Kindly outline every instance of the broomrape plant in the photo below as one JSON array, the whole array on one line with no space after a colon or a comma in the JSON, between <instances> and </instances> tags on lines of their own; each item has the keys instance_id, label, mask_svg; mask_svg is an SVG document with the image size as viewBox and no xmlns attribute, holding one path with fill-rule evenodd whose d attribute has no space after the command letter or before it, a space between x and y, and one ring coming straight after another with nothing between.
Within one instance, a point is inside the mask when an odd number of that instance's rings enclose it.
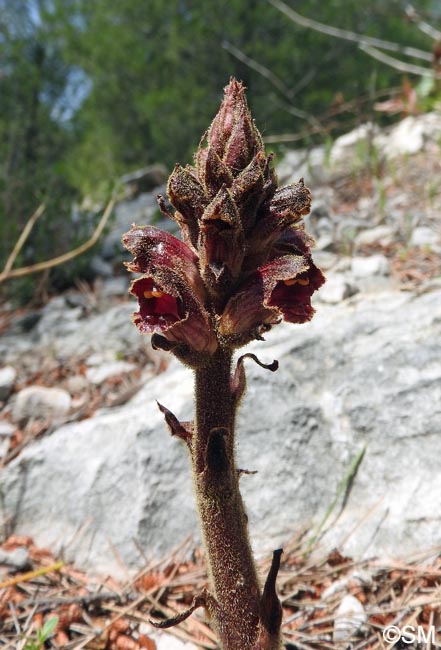
<instances>
[{"instance_id":1,"label":"broomrape plant","mask_svg":"<svg viewBox=\"0 0 441 650\"><path fill-rule=\"evenodd\" d=\"M246 387L244 359L250 357L263 367L273 371L277 369L277 360L267 366L251 354L241 355L232 370L233 351L262 336L283 319L291 323L303 323L312 319L311 295L324 283L324 277L311 258L312 239L305 231L301 217L309 212L311 195L303 180L279 189L271 155L265 155L262 139L248 108L242 84L231 79L219 110L196 153L194 167L176 165L168 181L167 194L174 211L168 209L163 197L157 197L161 211L179 224L182 240L151 226L134 226L123 237L123 244L135 257L127 266L130 271L140 274L131 284L130 292L139 300L133 319L140 332L151 334L152 347L170 352L195 372L195 419L193 423L181 422L163 405L159 405L171 432L185 443L191 460L197 504L210 577L210 589L196 595L189 611L156 626L167 627L180 623L198 607L205 607L218 634L223 650L275 650L281 647L281 606L276 594L275 586L282 550L274 551L272 564L263 589L259 582L248 538L247 519L239 488L240 473L235 462L235 414Z\"/></svg>"}]
</instances>

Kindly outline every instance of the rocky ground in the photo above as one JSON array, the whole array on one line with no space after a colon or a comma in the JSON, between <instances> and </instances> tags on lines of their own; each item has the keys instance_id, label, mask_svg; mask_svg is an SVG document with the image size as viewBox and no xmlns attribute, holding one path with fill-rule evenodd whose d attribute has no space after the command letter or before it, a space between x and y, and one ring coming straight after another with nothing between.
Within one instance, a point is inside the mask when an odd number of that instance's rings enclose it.
<instances>
[{"instance_id":1,"label":"rocky ground","mask_svg":"<svg viewBox=\"0 0 441 650\"><path fill-rule=\"evenodd\" d=\"M385 558L440 544L441 366L441 115L432 114L404 120L387 133L364 126L336 141L330 152L323 147L288 154L278 169L282 183L304 176L313 193L313 209L306 224L317 240L316 260L329 279L316 297L317 314L310 324L296 327L284 325L271 332L266 342L251 346L263 361L280 360L280 370L273 375L255 366L248 366L249 388L239 419L239 456L241 465L259 472L242 480L253 541L261 556L290 537L307 523L310 536L328 550L334 546L360 560L374 554ZM92 572L120 576L127 569L144 567L146 556L168 551L189 534L198 535L190 479L183 449L167 435L154 401L158 398L183 419L191 419L192 375L162 354L154 352L129 321L134 305L127 297L128 277L114 274L116 242L131 222L146 223L157 218L153 191L118 205L115 225L94 262L100 276L93 287L84 286L53 299L42 308L16 311L4 306L0 316L0 395L1 521L4 540L13 534L31 535L35 541Z\"/></svg>"}]
</instances>

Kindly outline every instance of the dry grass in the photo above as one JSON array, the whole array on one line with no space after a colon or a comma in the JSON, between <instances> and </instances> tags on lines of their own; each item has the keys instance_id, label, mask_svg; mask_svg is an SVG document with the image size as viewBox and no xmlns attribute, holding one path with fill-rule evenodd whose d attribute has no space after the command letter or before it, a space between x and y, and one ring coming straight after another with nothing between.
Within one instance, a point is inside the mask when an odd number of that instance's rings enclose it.
<instances>
[{"instance_id":1,"label":"dry grass","mask_svg":"<svg viewBox=\"0 0 441 650\"><path fill-rule=\"evenodd\" d=\"M2 546L3 551L25 546L29 551L30 567L34 571L16 575L4 573L0 582L0 647L6 650L22 650L45 621L56 616L60 619L54 635L46 644L46 648L105 650L154 650L156 646L151 634L154 629L148 622L150 618L168 618L188 608L193 598L206 584L206 575L200 551L192 549L191 540L187 540L168 556L157 562L149 563L133 578L124 583L108 577L98 581L71 565L59 566L50 551L36 548L30 538L12 536ZM286 546L278 582L279 594L284 606L284 634L288 648L325 650L350 646L354 650L382 650L387 647L381 633L387 625L421 626L426 632L441 625L441 547L391 563L374 558L357 562L343 556L336 550L324 556L318 548L306 554L306 534L304 530ZM350 593L364 606L367 622L357 630L354 637L341 645L334 644L332 638L336 613L343 597ZM205 620L203 613L198 612L177 627L170 629L169 633L200 648L211 650L217 648L215 635ZM436 636L427 646L441 647L441 638ZM265 561L259 568L263 576L269 567Z\"/></svg>"}]
</instances>

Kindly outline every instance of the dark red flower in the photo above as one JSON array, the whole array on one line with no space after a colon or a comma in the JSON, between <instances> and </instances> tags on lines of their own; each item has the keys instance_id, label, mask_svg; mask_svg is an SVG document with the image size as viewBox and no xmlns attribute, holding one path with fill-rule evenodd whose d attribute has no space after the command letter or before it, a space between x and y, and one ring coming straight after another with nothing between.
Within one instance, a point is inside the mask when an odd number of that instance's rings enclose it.
<instances>
[{"instance_id":1,"label":"dark red flower","mask_svg":"<svg viewBox=\"0 0 441 650\"><path fill-rule=\"evenodd\" d=\"M202 217L198 247L201 272L207 287L216 292L227 290L233 281L238 278L241 270L244 253L244 235L238 210L229 189L222 187L214 199L207 207Z\"/></svg>"},{"instance_id":2,"label":"dark red flower","mask_svg":"<svg viewBox=\"0 0 441 650\"><path fill-rule=\"evenodd\" d=\"M267 301L268 306L276 308L282 315L285 321L293 323L303 323L311 319L315 311L311 305L311 295L323 284L325 280L320 270L310 260L308 270L295 277L284 280L278 281L271 293L270 297Z\"/></svg>"},{"instance_id":3,"label":"dark red flower","mask_svg":"<svg viewBox=\"0 0 441 650\"><path fill-rule=\"evenodd\" d=\"M123 243L135 256L127 268L144 275L132 282L130 292L138 298L139 310L133 315L134 322L142 333L160 332L168 341L184 344L200 353L213 353L217 347L217 342L210 317L204 305L206 292L198 268L196 255L189 247L172 235L150 226L144 227L134 226L123 238Z\"/></svg>"},{"instance_id":4,"label":"dark red flower","mask_svg":"<svg viewBox=\"0 0 441 650\"><path fill-rule=\"evenodd\" d=\"M130 271L146 274L150 273L153 269L159 269L163 268L175 271L183 280L190 285L202 303L205 298L205 288L199 272L198 257L192 249L170 233L151 226L138 226L134 224L129 232L124 235L122 239L123 244L134 256L134 260L126 265Z\"/></svg>"},{"instance_id":5,"label":"dark red flower","mask_svg":"<svg viewBox=\"0 0 441 650\"><path fill-rule=\"evenodd\" d=\"M302 323L310 320L314 312L310 302L313 292L323 284L324 277L311 260L301 255L286 255L275 259L253 273L229 300L218 323L219 332L224 336L233 337L238 337L241 342L245 340L243 336L250 332L251 336L248 340L255 338L263 326L273 325L283 318L289 322Z\"/></svg>"},{"instance_id":6,"label":"dark red flower","mask_svg":"<svg viewBox=\"0 0 441 650\"><path fill-rule=\"evenodd\" d=\"M165 273L160 271L158 275L160 279L146 276L134 280L129 291L138 298L139 310L133 314L133 320L141 333L159 333L171 342L185 345L191 350L201 353L213 354L217 347L217 342L208 313L195 297L189 286L182 283L174 273Z\"/></svg>"}]
</instances>

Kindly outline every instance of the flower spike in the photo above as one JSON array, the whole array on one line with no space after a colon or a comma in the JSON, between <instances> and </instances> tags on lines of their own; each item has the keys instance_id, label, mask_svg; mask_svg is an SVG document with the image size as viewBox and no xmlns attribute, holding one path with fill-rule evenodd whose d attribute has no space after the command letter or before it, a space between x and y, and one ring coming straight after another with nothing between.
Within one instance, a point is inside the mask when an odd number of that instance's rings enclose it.
<instances>
[{"instance_id":1,"label":"flower spike","mask_svg":"<svg viewBox=\"0 0 441 650\"><path fill-rule=\"evenodd\" d=\"M129 270L141 274L132 284L130 292L138 298L139 308L133 320L141 332L155 335L155 345L167 349L181 358L193 350L196 355L212 356L219 347L237 348L257 338L282 319L294 323L304 323L312 317L311 297L325 279L312 260L310 250L314 243L311 237L305 232L302 219L310 210L311 193L302 180L280 189L272 164L273 154L266 155L261 136L255 125L246 101L244 85L231 78L219 110L198 148L195 158L195 167L176 165L168 181L167 192L173 211L167 209L163 198L158 199L161 210L176 221L181 230L182 240L151 226L134 226L123 238L123 243L135 258L127 265Z\"/></svg>"}]
</instances>

